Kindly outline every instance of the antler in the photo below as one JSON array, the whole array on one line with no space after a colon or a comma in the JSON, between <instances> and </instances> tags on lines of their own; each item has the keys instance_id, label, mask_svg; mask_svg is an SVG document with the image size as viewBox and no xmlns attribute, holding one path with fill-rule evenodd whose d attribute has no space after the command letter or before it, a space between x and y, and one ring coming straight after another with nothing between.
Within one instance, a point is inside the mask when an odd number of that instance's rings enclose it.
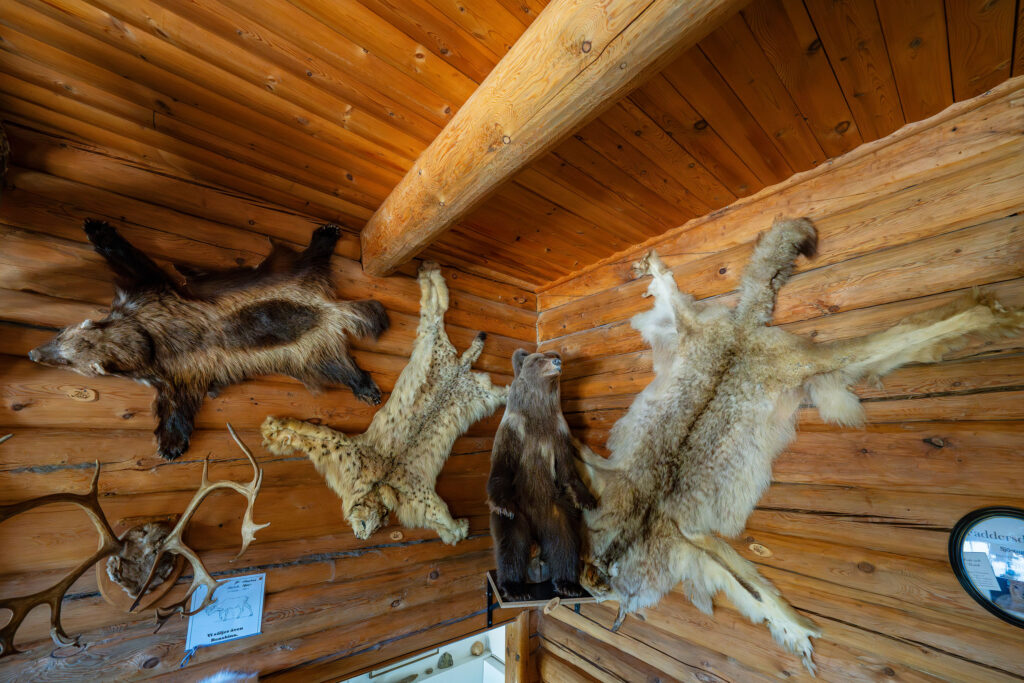
<instances>
[{"instance_id":1,"label":"antler","mask_svg":"<svg viewBox=\"0 0 1024 683\"><path fill-rule=\"evenodd\" d=\"M179 612L185 617L201 611L214 602L213 596L219 583L210 575L196 553L183 543L183 531L206 496L218 489L228 489L238 492L248 499L241 532L243 540L241 550L232 561L236 560L246 551L256 532L270 524L255 524L252 517L254 503L262 482L263 474L251 452L239 438L229 423L227 427L232 437L247 457L254 469L254 477L247 485L228 480L211 482L208 477L208 456L204 463L201 484L193 498L173 529L160 544L150 572L130 610L134 610L148 589L155 576L160 560L166 553L171 552L184 556L193 567L193 581L183 600L170 606L157 609L158 630L173 614ZM207 592L201 605L195 610L187 611L187 605L192 595L201 585L207 586Z\"/></svg>"},{"instance_id":2,"label":"antler","mask_svg":"<svg viewBox=\"0 0 1024 683\"><path fill-rule=\"evenodd\" d=\"M12 611L10 622L0 630L0 659L18 652L14 645L14 636L27 614L38 605L47 604L50 608L50 635L58 646L78 645L78 636L70 637L66 634L60 622L62 600L65 593L86 570L101 559L120 551L122 546L104 515L98 500L98 480L100 469L97 461L89 492L85 494L60 493L43 496L13 504L0 506L0 523L26 510L52 503L73 503L85 510L100 533L99 545L95 553L85 560L54 586L34 594L20 597L0 599L0 607ZM6 441L11 435L0 438L0 443Z\"/></svg>"}]
</instances>

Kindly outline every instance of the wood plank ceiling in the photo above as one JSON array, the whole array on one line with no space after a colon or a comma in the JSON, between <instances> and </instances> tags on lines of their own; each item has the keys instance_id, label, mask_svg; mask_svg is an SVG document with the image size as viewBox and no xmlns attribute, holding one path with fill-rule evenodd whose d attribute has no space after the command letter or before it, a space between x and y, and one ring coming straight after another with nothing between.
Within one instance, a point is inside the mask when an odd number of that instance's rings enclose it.
<instances>
[{"instance_id":1,"label":"wood plank ceiling","mask_svg":"<svg viewBox=\"0 0 1024 683\"><path fill-rule=\"evenodd\" d=\"M287 3L268 0L19 0L6 2L0 16L0 112L6 120L119 149L157 168L164 167L343 224L354 232L359 230L411 164L545 5L545 0L291 0ZM757 0L657 76L522 172L427 251L441 260L534 290L729 203L983 91L1024 69L1020 19L1024 0Z\"/></svg>"}]
</instances>

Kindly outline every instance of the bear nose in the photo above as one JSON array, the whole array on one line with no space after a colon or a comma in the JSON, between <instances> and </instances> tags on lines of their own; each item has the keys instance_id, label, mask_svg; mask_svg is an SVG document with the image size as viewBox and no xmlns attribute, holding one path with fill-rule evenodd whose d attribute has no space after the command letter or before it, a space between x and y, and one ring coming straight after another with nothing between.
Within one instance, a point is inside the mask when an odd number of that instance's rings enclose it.
<instances>
[{"instance_id":1,"label":"bear nose","mask_svg":"<svg viewBox=\"0 0 1024 683\"><path fill-rule=\"evenodd\" d=\"M560 370L562 365L562 361L561 360L557 358L553 358L551 361L555 368L559 370Z\"/></svg>"}]
</instances>

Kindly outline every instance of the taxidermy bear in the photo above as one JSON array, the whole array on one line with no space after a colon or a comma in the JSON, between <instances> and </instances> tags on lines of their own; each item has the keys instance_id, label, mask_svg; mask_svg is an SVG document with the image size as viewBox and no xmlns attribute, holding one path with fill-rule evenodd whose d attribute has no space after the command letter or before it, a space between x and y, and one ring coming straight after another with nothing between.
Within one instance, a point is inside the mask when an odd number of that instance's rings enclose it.
<instances>
[{"instance_id":1,"label":"taxidermy bear","mask_svg":"<svg viewBox=\"0 0 1024 683\"><path fill-rule=\"evenodd\" d=\"M332 489L342 500L342 510L358 538L365 539L388 523L389 512L394 510L403 526L434 528L445 543L453 544L467 537L468 519L453 520L445 502L435 493L435 482L457 438L472 424L505 403L508 388L494 386L487 374L470 370L483 348L485 334L481 332L460 357L445 333L443 317L449 303L447 287L437 265L426 261L420 269L421 305L420 321L409 362L402 371L386 404L375 414L367 431L352 437L324 426L287 418L267 417L262 426L265 447L274 454L287 455L299 450L306 453Z\"/></svg>"},{"instance_id":2,"label":"taxidermy bear","mask_svg":"<svg viewBox=\"0 0 1024 683\"><path fill-rule=\"evenodd\" d=\"M260 266L205 272L176 265L187 281L181 286L104 221L85 220L85 232L99 254L104 257L116 276L116 292L109 316L99 321L88 320L61 331L52 341L29 352L30 360L46 365L66 368L87 376L110 375L126 377L154 387L157 393L153 406L158 422L156 433L159 455L171 461L187 451L196 415L207 392L213 397L224 387L257 375L276 373L291 375L315 392L332 383L346 383L361 400L379 404L381 394L370 376L359 368L349 354L346 335L377 338L389 325L384 307L375 300L344 302L334 300L328 264L341 231L330 224L316 230L308 247L300 253L277 243Z\"/></svg>"},{"instance_id":3,"label":"taxidermy bear","mask_svg":"<svg viewBox=\"0 0 1024 683\"><path fill-rule=\"evenodd\" d=\"M672 275L653 251L633 267L636 275L653 277L646 295L654 297L654 308L634 317L631 323L651 346L655 376L613 428L607 444L612 455L606 460L582 448L590 480L601 501L597 509L585 514L592 548L582 581L591 591L620 601L616 628L627 613L654 604L678 582L695 606L710 614L713 595L723 590L733 605L755 623L765 621L777 641L799 655L813 673L811 637L819 635L816 626L796 613L755 569L720 538L738 535L770 482L772 461L795 436L795 412L808 394L825 421L846 425L862 424L864 411L849 386L863 378L877 378L907 363L937 362L945 352L963 346L967 335L1006 336L1024 327L1024 311L1008 311L995 300L976 294L954 304L908 317L890 329L858 338L818 344L769 325L778 292L791 274L797 254L813 255L817 234L808 219L778 221L760 238L741 280L739 303L733 310L721 304L701 303L678 290Z\"/></svg>"},{"instance_id":4,"label":"taxidermy bear","mask_svg":"<svg viewBox=\"0 0 1024 683\"><path fill-rule=\"evenodd\" d=\"M507 600L529 599L526 583L532 543L537 542L557 593L568 598L584 594L579 582L581 538L581 509L595 508L596 502L575 468L576 449L560 407L559 379L561 372L561 358L554 352L530 354L520 348L513 356L514 379L509 388L507 407L495 437L491 459L491 470L487 486L497 566L498 586Z\"/></svg>"}]
</instances>

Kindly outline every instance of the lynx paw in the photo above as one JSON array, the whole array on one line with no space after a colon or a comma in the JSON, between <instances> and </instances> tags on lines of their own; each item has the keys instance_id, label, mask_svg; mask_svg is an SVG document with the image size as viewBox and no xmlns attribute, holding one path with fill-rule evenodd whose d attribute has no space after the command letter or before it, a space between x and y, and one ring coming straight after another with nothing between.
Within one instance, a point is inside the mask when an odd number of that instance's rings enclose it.
<instances>
[{"instance_id":1,"label":"lynx paw","mask_svg":"<svg viewBox=\"0 0 1024 683\"><path fill-rule=\"evenodd\" d=\"M442 541L447 544L454 545L468 536L469 524L469 519L460 519L455 521L454 527L442 528L438 530L439 535Z\"/></svg>"},{"instance_id":2,"label":"lynx paw","mask_svg":"<svg viewBox=\"0 0 1024 683\"><path fill-rule=\"evenodd\" d=\"M261 426L261 432L263 436L263 446L269 451L277 455L287 455L293 453L296 448L291 444L294 434L286 428L286 421L272 416L267 416Z\"/></svg>"}]
</instances>

